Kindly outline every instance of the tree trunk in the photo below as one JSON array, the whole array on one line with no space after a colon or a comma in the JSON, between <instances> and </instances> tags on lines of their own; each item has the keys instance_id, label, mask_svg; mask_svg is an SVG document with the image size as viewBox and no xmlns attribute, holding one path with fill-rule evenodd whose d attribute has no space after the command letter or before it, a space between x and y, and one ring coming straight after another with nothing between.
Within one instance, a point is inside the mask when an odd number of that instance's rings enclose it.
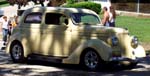
<instances>
[{"instance_id":1,"label":"tree trunk","mask_svg":"<svg viewBox=\"0 0 150 76\"><path fill-rule=\"evenodd\" d=\"M51 6L59 6L65 3L67 1L65 0L50 0L51 2Z\"/></svg>"}]
</instances>

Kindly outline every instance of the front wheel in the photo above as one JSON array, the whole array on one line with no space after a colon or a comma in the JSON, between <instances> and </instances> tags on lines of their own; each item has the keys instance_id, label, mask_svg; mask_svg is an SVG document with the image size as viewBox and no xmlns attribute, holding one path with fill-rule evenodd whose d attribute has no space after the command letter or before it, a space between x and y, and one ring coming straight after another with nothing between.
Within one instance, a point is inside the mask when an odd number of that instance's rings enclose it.
<instances>
[{"instance_id":1,"label":"front wheel","mask_svg":"<svg viewBox=\"0 0 150 76\"><path fill-rule=\"evenodd\" d=\"M102 61L99 55L98 56L98 52L97 54L94 50L91 49L83 53L83 55L81 57L81 62L80 60L81 65L82 65L87 69L91 71L96 71L100 66L101 68L102 62Z\"/></svg>"},{"instance_id":2,"label":"front wheel","mask_svg":"<svg viewBox=\"0 0 150 76\"><path fill-rule=\"evenodd\" d=\"M13 62L17 63L21 63L25 61L24 53L22 45L18 42L13 42L10 48L10 54L13 61Z\"/></svg>"},{"instance_id":3,"label":"front wheel","mask_svg":"<svg viewBox=\"0 0 150 76\"><path fill-rule=\"evenodd\" d=\"M138 63L139 62L131 62L127 67L131 69L136 67Z\"/></svg>"}]
</instances>

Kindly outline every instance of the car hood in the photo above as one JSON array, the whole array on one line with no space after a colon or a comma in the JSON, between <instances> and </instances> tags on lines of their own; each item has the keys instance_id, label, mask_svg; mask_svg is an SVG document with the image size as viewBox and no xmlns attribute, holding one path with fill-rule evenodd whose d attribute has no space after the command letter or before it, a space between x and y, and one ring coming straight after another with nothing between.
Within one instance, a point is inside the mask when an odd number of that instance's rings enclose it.
<instances>
[{"instance_id":1,"label":"car hood","mask_svg":"<svg viewBox=\"0 0 150 76\"><path fill-rule=\"evenodd\" d=\"M100 26L96 25L98 26L90 25L87 25L83 26L79 28L81 30L79 31L83 33L84 32L86 34L103 34L108 35L121 34L126 34L124 33L128 34L130 32L128 30L124 28L114 27L109 27L98 25Z\"/></svg>"}]
</instances>

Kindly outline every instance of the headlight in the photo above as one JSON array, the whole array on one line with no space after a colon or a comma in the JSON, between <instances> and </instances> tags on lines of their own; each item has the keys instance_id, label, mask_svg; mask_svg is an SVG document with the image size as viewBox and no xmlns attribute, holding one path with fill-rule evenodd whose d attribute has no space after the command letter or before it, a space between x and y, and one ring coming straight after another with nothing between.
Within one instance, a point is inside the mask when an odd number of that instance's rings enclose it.
<instances>
[{"instance_id":1,"label":"headlight","mask_svg":"<svg viewBox=\"0 0 150 76\"><path fill-rule=\"evenodd\" d=\"M111 36L113 37L109 37L107 41L109 45L110 44L112 46L117 46L119 42L118 38L115 36Z\"/></svg>"},{"instance_id":2,"label":"headlight","mask_svg":"<svg viewBox=\"0 0 150 76\"><path fill-rule=\"evenodd\" d=\"M134 35L131 42L131 46L134 48L137 48L138 44L138 38L135 36Z\"/></svg>"},{"instance_id":3,"label":"headlight","mask_svg":"<svg viewBox=\"0 0 150 76\"><path fill-rule=\"evenodd\" d=\"M119 41L118 42L118 38L115 36L114 35L111 39L112 43L112 46L117 46Z\"/></svg>"}]
</instances>

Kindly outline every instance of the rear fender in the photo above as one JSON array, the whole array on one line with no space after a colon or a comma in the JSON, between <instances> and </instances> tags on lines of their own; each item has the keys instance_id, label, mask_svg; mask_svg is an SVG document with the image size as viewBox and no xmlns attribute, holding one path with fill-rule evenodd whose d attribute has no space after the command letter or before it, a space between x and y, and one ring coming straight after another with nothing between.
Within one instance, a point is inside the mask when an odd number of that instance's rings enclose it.
<instances>
[{"instance_id":1,"label":"rear fender","mask_svg":"<svg viewBox=\"0 0 150 76\"><path fill-rule=\"evenodd\" d=\"M24 52L24 56L27 57L31 52L31 50L28 42L25 38L19 37L18 36L20 35L15 34L17 35L13 35L13 37L10 37L9 41L6 47L6 53L10 53L10 47L12 43L16 41L17 42L18 42L22 45Z\"/></svg>"}]
</instances>

